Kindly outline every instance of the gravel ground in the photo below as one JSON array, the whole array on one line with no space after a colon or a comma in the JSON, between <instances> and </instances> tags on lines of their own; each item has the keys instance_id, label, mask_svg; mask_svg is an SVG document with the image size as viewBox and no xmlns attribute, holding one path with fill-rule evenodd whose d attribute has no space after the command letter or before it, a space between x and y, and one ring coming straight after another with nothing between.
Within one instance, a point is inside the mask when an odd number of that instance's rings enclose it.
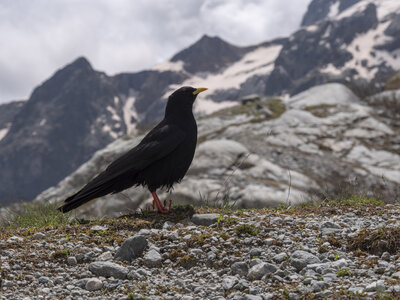
<instances>
[{"instance_id":1,"label":"gravel ground","mask_svg":"<svg viewBox=\"0 0 400 300\"><path fill-rule=\"evenodd\" d=\"M65 226L61 228L26 229L0 233L1 299L218 299L298 299L397 298L400 291L400 256L398 252L400 229L400 205L378 205L326 207L313 207L231 211L211 210L206 214L195 214L190 218L183 214L172 216L160 216L150 213L141 216L99 220L85 224Z\"/></svg>"}]
</instances>

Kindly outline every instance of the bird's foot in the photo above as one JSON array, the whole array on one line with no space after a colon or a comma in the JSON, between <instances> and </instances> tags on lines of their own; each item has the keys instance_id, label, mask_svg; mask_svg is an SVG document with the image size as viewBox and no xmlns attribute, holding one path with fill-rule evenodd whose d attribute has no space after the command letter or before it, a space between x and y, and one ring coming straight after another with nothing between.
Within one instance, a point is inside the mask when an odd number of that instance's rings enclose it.
<instances>
[{"instance_id":1,"label":"bird's foot","mask_svg":"<svg viewBox=\"0 0 400 300\"><path fill-rule=\"evenodd\" d=\"M173 209L172 206L172 201L170 198L169 202L168 207L168 211L172 211L172 212L177 210L175 209ZM166 207L167 205L167 200L164 200L164 207Z\"/></svg>"},{"instance_id":2,"label":"bird's foot","mask_svg":"<svg viewBox=\"0 0 400 300\"><path fill-rule=\"evenodd\" d=\"M176 209L173 209L172 206L172 199L170 199L169 202L169 208L168 206L169 210L170 211L176 211Z\"/></svg>"},{"instance_id":3,"label":"bird's foot","mask_svg":"<svg viewBox=\"0 0 400 300\"><path fill-rule=\"evenodd\" d=\"M163 206L163 205L159 199L156 193L154 192L152 192L153 200L153 206L154 208L154 204L157 208L158 212L166 214L175 210L171 208L172 201L170 201L169 209L166 209L165 206L167 205ZM165 201L164 203L166 204Z\"/></svg>"}]
</instances>

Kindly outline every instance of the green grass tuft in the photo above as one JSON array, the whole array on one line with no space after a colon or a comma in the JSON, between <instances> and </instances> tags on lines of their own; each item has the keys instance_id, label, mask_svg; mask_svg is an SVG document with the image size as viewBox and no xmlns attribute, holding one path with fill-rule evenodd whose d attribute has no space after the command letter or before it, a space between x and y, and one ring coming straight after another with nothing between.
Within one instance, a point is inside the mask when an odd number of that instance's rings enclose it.
<instances>
[{"instance_id":1,"label":"green grass tuft","mask_svg":"<svg viewBox=\"0 0 400 300\"><path fill-rule=\"evenodd\" d=\"M272 114L271 118L274 119L279 117L286 111L286 107L284 103L281 99L275 98L268 103L268 107L273 114Z\"/></svg>"},{"instance_id":2,"label":"green grass tuft","mask_svg":"<svg viewBox=\"0 0 400 300\"><path fill-rule=\"evenodd\" d=\"M275 209L277 210L293 209L302 208L306 208L337 207L352 207L362 209L369 206L381 206L385 204L383 201L372 197L368 197L364 195L350 195L350 196L334 198L334 199L327 197L323 200L312 201L303 203L295 207L287 207L286 205L282 204Z\"/></svg>"},{"instance_id":3,"label":"green grass tuft","mask_svg":"<svg viewBox=\"0 0 400 300\"><path fill-rule=\"evenodd\" d=\"M246 236L250 235L255 236L261 232L261 230L256 228L254 224L248 225L250 224L241 224L237 226L234 231L237 235L246 235Z\"/></svg>"},{"instance_id":4,"label":"green grass tuft","mask_svg":"<svg viewBox=\"0 0 400 300\"><path fill-rule=\"evenodd\" d=\"M337 276L340 277L350 276L352 273L350 269L348 268L343 268L337 271Z\"/></svg>"},{"instance_id":5,"label":"green grass tuft","mask_svg":"<svg viewBox=\"0 0 400 300\"><path fill-rule=\"evenodd\" d=\"M358 207L362 207L370 205L375 206L384 205L384 202L380 200L370 197L357 195L353 195L351 196L339 199L329 200L326 202L326 206L345 206Z\"/></svg>"},{"instance_id":6,"label":"green grass tuft","mask_svg":"<svg viewBox=\"0 0 400 300\"><path fill-rule=\"evenodd\" d=\"M325 118L328 116L329 116L330 109L335 107L335 105L322 104L320 105L305 106L304 110L308 111L314 115L315 116L321 118Z\"/></svg>"},{"instance_id":7,"label":"green grass tuft","mask_svg":"<svg viewBox=\"0 0 400 300\"><path fill-rule=\"evenodd\" d=\"M57 210L58 204L50 203L27 203L23 205L21 212L9 211L10 215L10 219L6 225L2 225L1 228L5 230L13 230L34 228L36 229L50 226L51 227L57 227L64 226L70 223L70 213L65 214Z\"/></svg>"}]
</instances>

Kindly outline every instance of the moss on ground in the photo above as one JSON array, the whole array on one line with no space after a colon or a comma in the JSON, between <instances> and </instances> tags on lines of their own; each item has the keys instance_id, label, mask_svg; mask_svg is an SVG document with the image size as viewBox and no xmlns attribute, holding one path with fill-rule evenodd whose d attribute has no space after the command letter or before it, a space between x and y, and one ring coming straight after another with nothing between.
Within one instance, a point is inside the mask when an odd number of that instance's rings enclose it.
<instances>
[{"instance_id":1,"label":"moss on ground","mask_svg":"<svg viewBox=\"0 0 400 300\"><path fill-rule=\"evenodd\" d=\"M272 98L268 104L268 107L272 113L272 114L271 118L274 119L279 117L286 111L286 107L284 103L281 99L275 98L273 100Z\"/></svg>"},{"instance_id":2,"label":"moss on ground","mask_svg":"<svg viewBox=\"0 0 400 300\"><path fill-rule=\"evenodd\" d=\"M177 260L177 264L187 269L191 268L197 264L198 259L191 255L188 255L188 254L181 257Z\"/></svg>"},{"instance_id":3,"label":"moss on ground","mask_svg":"<svg viewBox=\"0 0 400 300\"><path fill-rule=\"evenodd\" d=\"M384 89L387 90L395 90L400 89L400 73L397 73L390 77L385 84Z\"/></svg>"},{"instance_id":4,"label":"moss on ground","mask_svg":"<svg viewBox=\"0 0 400 300\"><path fill-rule=\"evenodd\" d=\"M329 116L330 114L330 110L336 106L337 105L320 104L322 105L319 105L307 106L303 109L310 112L311 113L315 116L321 118L325 118Z\"/></svg>"},{"instance_id":5,"label":"moss on ground","mask_svg":"<svg viewBox=\"0 0 400 300\"><path fill-rule=\"evenodd\" d=\"M352 274L351 270L348 268L341 268L343 269L339 269L336 273L338 277L342 277L349 276Z\"/></svg>"},{"instance_id":6,"label":"moss on ground","mask_svg":"<svg viewBox=\"0 0 400 300\"><path fill-rule=\"evenodd\" d=\"M279 117L286 111L286 107L284 103L281 99L277 98L272 98L274 99L251 101L220 110L203 118L218 117L225 117L239 115L245 115L251 117L255 117L249 122L258 122L269 119L274 119ZM271 116L267 116L264 111L264 108L267 108L272 114Z\"/></svg>"},{"instance_id":7,"label":"moss on ground","mask_svg":"<svg viewBox=\"0 0 400 300\"><path fill-rule=\"evenodd\" d=\"M400 248L400 242L399 238L400 234L400 227L394 227L392 228L388 227L383 227L373 230L365 229L362 231L355 237L348 240L348 245L347 247L348 251L356 251L360 250L376 255L382 255L383 252L388 252L391 254L397 254Z\"/></svg>"},{"instance_id":8,"label":"moss on ground","mask_svg":"<svg viewBox=\"0 0 400 300\"><path fill-rule=\"evenodd\" d=\"M243 235L247 236L249 235L256 236L259 232L260 234L260 229L256 228L255 225L251 224L241 224L235 227L234 232L238 235Z\"/></svg>"}]
</instances>

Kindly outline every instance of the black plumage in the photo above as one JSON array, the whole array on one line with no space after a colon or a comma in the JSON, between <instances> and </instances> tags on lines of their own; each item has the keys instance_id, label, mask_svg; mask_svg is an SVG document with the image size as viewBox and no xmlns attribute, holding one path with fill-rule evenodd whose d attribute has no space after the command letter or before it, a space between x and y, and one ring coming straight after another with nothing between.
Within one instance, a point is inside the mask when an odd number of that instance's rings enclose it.
<instances>
[{"instance_id":1,"label":"black plumage","mask_svg":"<svg viewBox=\"0 0 400 300\"><path fill-rule=\"evenodd\" d=\"M192 112L193 104L198 94L207 88L182 87L174 92L168 99L164 119L148 133L138 145L114 161L101 173L83 187L80 191L66 199L64 205L58 209L63 212L67 212L78 207L91 200L112 193L117 193L133 186L141 185L147 187L153 195L154 203L160 212L169 212L161 203L155 191L161 187L170 188L184 177L192 161L197 141L197 124Z\"/></svg>"}]
</instances>

